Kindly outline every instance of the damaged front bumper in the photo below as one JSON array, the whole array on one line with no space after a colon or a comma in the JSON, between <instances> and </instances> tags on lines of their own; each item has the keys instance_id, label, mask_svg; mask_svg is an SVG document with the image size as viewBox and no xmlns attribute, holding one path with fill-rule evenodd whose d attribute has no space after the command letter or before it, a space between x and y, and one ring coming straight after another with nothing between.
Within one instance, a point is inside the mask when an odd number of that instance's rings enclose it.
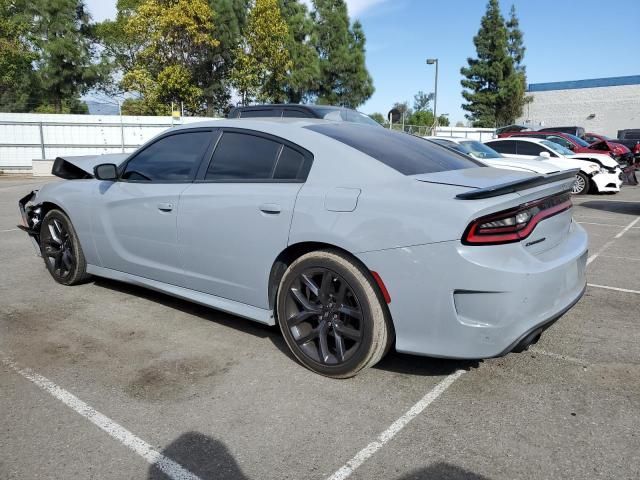
<instances>
[{"instance_id":1,"label":"damaged front bumper","mask_svg":"<svg viewBox=\"0 0 640 480\"><path fill-rule=\"evenodd\" d=\"M41 256L40 241L40 223L42 219L42 207L38 204L29 204L37 195L38 190L34 190L24 197L19 200L18 205L22 220L22 224L16 226L20 229L24 231L28 234L31 241L38 256Z\"/></svg>"}]
</instances>

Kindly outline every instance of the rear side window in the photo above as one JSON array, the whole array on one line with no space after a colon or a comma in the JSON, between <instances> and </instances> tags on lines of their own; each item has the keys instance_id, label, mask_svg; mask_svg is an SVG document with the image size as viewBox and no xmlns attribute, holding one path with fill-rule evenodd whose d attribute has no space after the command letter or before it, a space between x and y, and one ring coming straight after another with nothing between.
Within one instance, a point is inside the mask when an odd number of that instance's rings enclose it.
<instances>
[{"instance_id":1,"label":"rear side window","mask_svg":"<svg viewBox=\"0 0 640 480\"><path fill-rule=\"evenodd\" d=\"M207 149L212 138L212 133L208 131L201 131L197 132L188 132L171 135L160 139L143 150L132 158L126 165L121 178L124 180L142 182L175 183L188 182L193 180L204 154Z\"/></svg>"},{"instance_id":2,"label":"rear side window","mask_svg":"<svg viewBox=\"0 0 640 480\"><path fill-rule=\"evenodd\" d=\"M248 118L269 117L274 117L278 118L282 116L282 109L273 109L271 108L268 109L244 110L240 112L240 118Z\"/></svg>"},{"instance_id":3,"label":"rear side window","mask_svg":"<svg viewBox=\"0 0 640 480\"><path fill-rule=\"evenodd\" d=\"M283 112L283 117L286 118L314 118L316 117L309 112L303 110L295 109L284 109Z\"/></svg>"},{"instance_id":4,"label":"rear side window","mask_svg":"<svg viewBox=\"0 0 640 480\"><path fill-rule=\"evenodd\" d=\"M311 165L311 158L296 150L275 140L251 134L225 131L218 143L204 180L215 181L304 181L309 172Z\"/></svg>"},{"instance_id":5,"label":"rear side window","mask_svg":"<svg viewBox=\"0 0 640 480\"><path fill-rule=\"evenodd\" d=\"M486 146L487 145L498 152L504 154L516 154L516 141L510 140L504 141L486 142Z\"/></svg>"},{"instance_id":6,"label":"rear side window","mask_svg":"<svg viewBox=\"0 0 640 480\"><path fill-rule=\"evenodd\" d=\"M422 138L403 133L390 131L382 128L346 122L339 124L332 123L311 125L304 128L320 133L351 147L373 158L405 175L411 175L477 167L484 165L456 152L442 147Z\"/></svg>"},{"instance_id":7,"label":"rear side window","mask_svg":"<svg viewBox=\"0 0 640 480\"><path fill-rule=\"evenodd\" d=\"M625 132L624 137L624 139L627 139L640 140L640 130L637 131Z\"/></svg>"}]
</instances>

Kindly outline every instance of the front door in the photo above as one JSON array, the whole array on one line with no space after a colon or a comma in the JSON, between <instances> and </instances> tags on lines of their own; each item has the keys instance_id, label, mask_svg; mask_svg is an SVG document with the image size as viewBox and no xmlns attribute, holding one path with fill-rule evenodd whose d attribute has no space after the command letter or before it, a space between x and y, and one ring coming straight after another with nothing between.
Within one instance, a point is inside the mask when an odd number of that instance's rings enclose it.
<instances>
[{"instance_id":1,"label":"front door","mask_svg":"<svg viewBox=\"0 0 640 480\"><path fill-rule=\"evenodd\" d=\"M177 245L177 215L180 195L191 183L211 142L213 135L210 129L178 131L162 137L133 156L125 165L118 182L101 182L98 186L97 210L93 220L93 229L97 252L103 267L175 285L182 285L184 276Z\"/></svg>"}]
</instances>

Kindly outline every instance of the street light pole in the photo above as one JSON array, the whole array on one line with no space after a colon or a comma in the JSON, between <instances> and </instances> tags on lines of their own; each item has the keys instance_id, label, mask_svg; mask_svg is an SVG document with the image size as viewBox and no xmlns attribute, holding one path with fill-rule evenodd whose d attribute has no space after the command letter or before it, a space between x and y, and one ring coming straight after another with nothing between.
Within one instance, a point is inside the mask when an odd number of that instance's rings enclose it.
<instances>
[{"instance_id":1,"label":"street light pole","mask_svg":"<svg viewBox=\"0 0 640 480\"><path fill-rule=\"evenodd\" d=\"M437 108L437 102L438 80L438 58L431 58L426 60L426 63L430 65L435 63L435 77L434 100L434 107L433 111L434 115L434 128L438 125Z\"/></svg>"}]
</instances>

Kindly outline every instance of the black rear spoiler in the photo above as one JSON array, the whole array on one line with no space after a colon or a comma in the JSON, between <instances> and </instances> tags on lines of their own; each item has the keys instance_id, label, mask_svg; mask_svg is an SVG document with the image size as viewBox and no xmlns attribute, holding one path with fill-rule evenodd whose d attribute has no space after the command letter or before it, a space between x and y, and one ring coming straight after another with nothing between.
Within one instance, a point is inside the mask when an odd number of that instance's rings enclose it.
<instances>
[{"instance_id":1,"label":"black rear spoiler","mask_svg":"<svg viewBox=\"0 0 640 480\"><path fill-rule=\"evenodd\" d=\"M572 169L555 173L547 174L510 182L489 187L472 190L456 195L456 199L467 200L471 200L489 198L506 194L513 193L546 184L569 179L574 178L580 169Z\"/></svg>"}]
</instances>

